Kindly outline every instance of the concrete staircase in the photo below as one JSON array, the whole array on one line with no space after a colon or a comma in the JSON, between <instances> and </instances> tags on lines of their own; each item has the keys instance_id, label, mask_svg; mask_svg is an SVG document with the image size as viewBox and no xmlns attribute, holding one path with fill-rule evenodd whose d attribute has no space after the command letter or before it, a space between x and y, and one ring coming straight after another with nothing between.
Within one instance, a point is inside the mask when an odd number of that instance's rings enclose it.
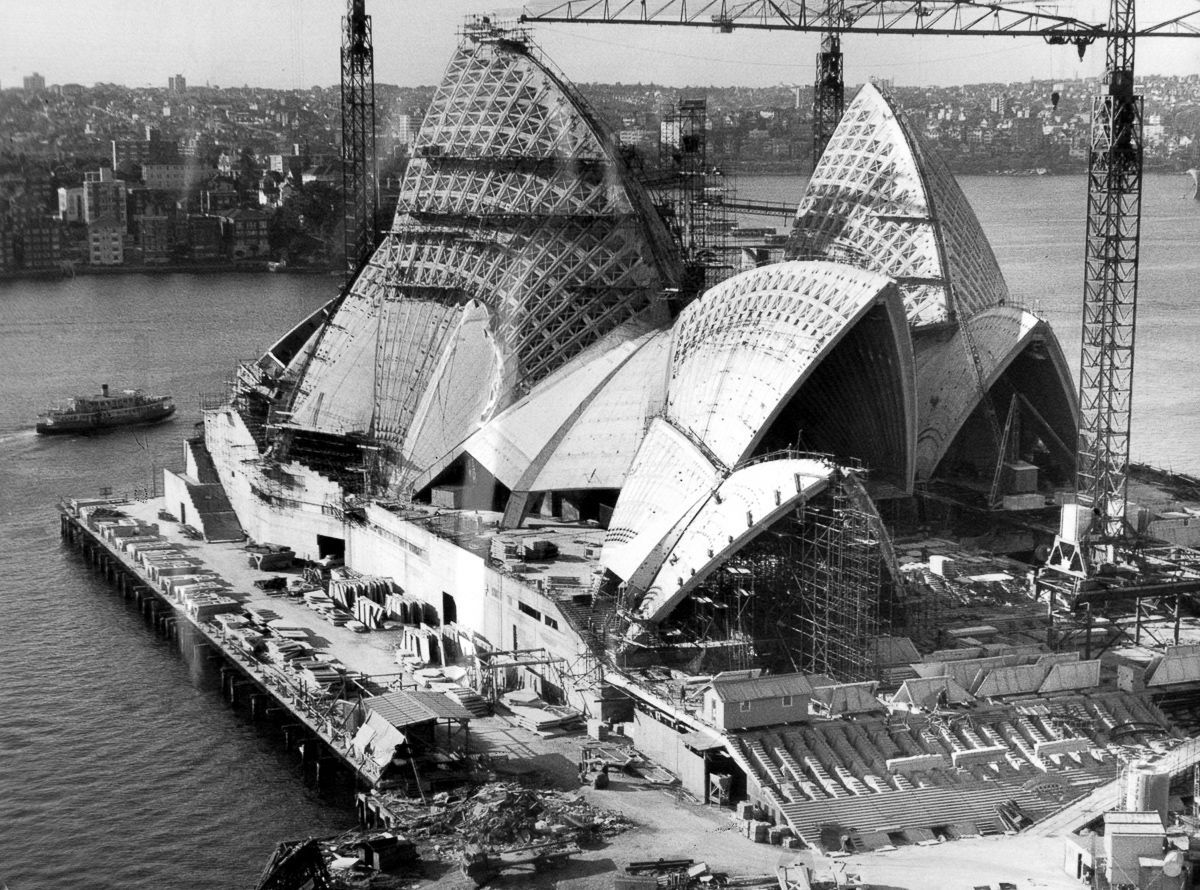
<instances>
[{"instance_id":1,"label":"concrete staircase","mask_svg":"<svg viewBox=\"0 0 1200 890\"><path fill-rule=\"evenodd\" d=\"M222 487L213 461L202 441L194 439L186 443L191 458L189 464L195 467L195 477L179 476L186 488L188 498L191 502L186 521L204 535L205 540L212 542L242 541L245 534Z\"/></svg>"}]
</instances>

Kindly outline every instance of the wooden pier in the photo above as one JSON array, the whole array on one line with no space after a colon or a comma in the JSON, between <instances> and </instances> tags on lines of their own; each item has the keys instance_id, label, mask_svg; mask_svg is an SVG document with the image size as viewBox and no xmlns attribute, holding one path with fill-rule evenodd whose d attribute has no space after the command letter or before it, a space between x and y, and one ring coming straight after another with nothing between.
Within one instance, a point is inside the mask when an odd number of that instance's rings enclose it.
<instances>
[{"instance_id":1,"label":"wooden pier","mask_svg":"<svg viewBox=\"0 0 1200 890\"><path fill-rule=\"evenodd\" d=\"M219 631L190 615L183 606L157 587L144 567L85 523L69 502L59 504L61 538L76 548L97 574L101 575L124 599L134 601L143 617L162 635L178 642L181 652L195 661L210 662L218 669L221 695L232 705L246 707L252 720L266 720L280 728L287 751L298 753L304 777L329 788L361 791L374 786L379 774L372 759L355 760L347 735L335 727L327 715L329 702L320 700L273 665L267 664L225 639Z\"/></svg>"}]
</instances>

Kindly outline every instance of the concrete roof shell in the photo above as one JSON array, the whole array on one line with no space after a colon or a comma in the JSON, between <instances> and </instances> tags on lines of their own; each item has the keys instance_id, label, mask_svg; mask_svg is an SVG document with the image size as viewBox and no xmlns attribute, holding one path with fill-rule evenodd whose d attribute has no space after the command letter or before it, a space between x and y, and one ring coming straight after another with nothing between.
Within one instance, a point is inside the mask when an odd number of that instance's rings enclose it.
<instances>
[{"instance_id":1,"label":"concrete roof shell","mask_svg":"<svg viewBox=\"0 0 1200 890\"><path fill-rule=\"evenodd\" d=\"M673 336L667 414L675 425L705 446L719 463L730 468L748 457L773 420L811 372L849 330L877 301L889 305L888 295L894 291L892 283L882 276L836 263L788 261L756 268L726 280L689 305L677 320ZM900 384L904 389L908 420L912 418L911 351L899 301L892 297L893 335L901 355Z\"/></svg>"},{"instance_id":2,"label":"concrete roof shell","mask_svg":"<svg viewBox=\"0 0 1200 890\"><path fill-rule=\"evenodd\" d=\"M605 535L601 564L621 578L636 584L639 570L651 573L644 579L647 583L652 574L666 557L682 529L720 482L720 471L689 437L663 417L654 417L634 459Z\"/></svg>"},{"instance_id":3,"label":"concrete roof shell","mask_svg":"<svg viewBox=\"0 0 1200 890\"><path fill-rule=\"evenodd\" d=\"M640 620L650 622L660 621L717 568L769 527L776 519L825 490L835 467L831 464L807 458L783 458L755 463L735 471L722 481L686 524L660 565L636 613Z\"/></svg>"},{"instance_id":4,"label":"concrete roof shell","mask_svg":"<svg viewBox=\"0 0 1200 890\"><path fill-rule=\"evenodd\" d=\"M993 253L967 200L946 165L873 85L864 85L846 109L817 166L801 201L786 255L801 259L831 259L866 268L895 278L900 288L911 324L921 326L970 317L984 309L1009 302L1008 290Z\"/></svg>"},{"instance_id":5,"label":"concrete roof shell","mask_svg":"<svg viewBox=\"0 0 1200 890\"><path fill-rule=\"evenodd\" d=\"M425 464L425 469L413 482L413 489L422 489L456 458L467 452L513 492L621 487L645 429L647 414L663 401L668 331L633 322L618 328L538 384L531 393L499 413L466 439Z\"/></svg>"},{"instance_id":6,"label":"concrete roof shell","mask_svg":"<svg viewBox=\"0 0 1200 890\"><path fill-rule=\"evenodd\" d=\"M989 391L1018 356L1035 344L1049 362L1058 392L1052 395L1069 407L1064 411L1047 411L1051 422L1058 421L1067 445L1073 446L1073 421L1076 399L1072 376L1059 344L1048 324L1027 311L1011 306L998 306L983 311L963 322L958 329L943 336L918 337L915 346L918 427L915 462L916 478L923 481L931 476L964 424L981 402L981 385L971 385L982 376L982 391ZM1052 394L1032 392L1031 398L1049 398ZM979 360L978 367L971 356L972 347Z\"/></svg>"},{"instance_id":7,"label":"concrete roof shell","mask_svg":"<svg viewBox=\"0 0 1200 890\"><path fill-rule=\"evenodd\" d=\"M633 459L645 433L647 421L666 399L666 376L671 338L669 330L661 330L639 342L637 349L610 377L582 410L554 447L553 453L537 467L537 474L527 488L532 491L573 490L592 488L619 488L624 482Z\"/></svg>"},{"instance_id":8,"label":"concrete roof shell","mask_svg":"<svg viewBox=\"0 0 1200 890\"><path fill-rule=\"evenodd\" d=\"M633 462L606 534L602 564L623 580L646 591L678 544L683 548L675 558L687 557L688 570L703 575L717 564L697 553L731 554L761 530L760 522L780 514L779 504L815 493L795 483L798 467L760 467L739 477L733 469L748 458L772 421L839 341L875 308L881 307L889 320L887 338L900 366L893 383L901 393L899 415L891 420L904 429L898 437L911 469L911 443L914 435L912 369L908 330L895 287L883 276L833 263L792 261L743 272L712 289L682 312L674 328L666 411L653 420ZM662 616L678 602L680 586L665 576L656 596L648 597L645 613ZM745 507L733 521L729 507L739 499L752 506L753 520L747 524ZM717 502L718 488L729 475L729 501ZM699 525L691 526L700 510L707 511Z\"/></svg>"},{"instance_id":9,"label":"concrete roof shell","mask_svg":"<svg viewBox=\"0 0 1200 890\"><path fill-rule=\"evenodd\" d=\"M465 40L452 59L422 125L402 186L393 229L359 276L303 368L293 409L294 423L325 432L368 431L400 455L404 482L436 453L465 440L490 413L502 409L614 328L636 317L666 324L666 308L656 297L678 275L667 232L596 119L559 75L515 41ZM485 307L489 345L464 332L458 312L472 300ZM448 389L434 385L447 366L462 370L459 382L445 385L457 393L475 386L482 394L452 407Z\"/></svg>"}]
</instances>

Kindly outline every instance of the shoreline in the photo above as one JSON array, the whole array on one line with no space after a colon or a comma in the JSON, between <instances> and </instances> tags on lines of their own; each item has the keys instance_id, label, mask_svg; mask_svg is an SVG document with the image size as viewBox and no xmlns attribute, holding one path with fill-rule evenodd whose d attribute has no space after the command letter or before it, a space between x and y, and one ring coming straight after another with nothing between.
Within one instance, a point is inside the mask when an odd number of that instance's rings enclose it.
<instances>
[{"instance_id":1,"label":"shoreline","mask_svg":"<svg viewBox=\"0 0 1200 890\"><path fill-rule=\"evenodd\" d=\"M313 275L341 275L340 269L332 267L291 267L273 270L268 268L266 261L250 263L201 263L189 264L93 266L82 264L69 269L58 267L20 270L12 272L0 272L0 283L33 280L68 280L75 277L121 275L131 274L150 275L188 274L197 275L246 274Z\"/></svg>"}]
</instances>

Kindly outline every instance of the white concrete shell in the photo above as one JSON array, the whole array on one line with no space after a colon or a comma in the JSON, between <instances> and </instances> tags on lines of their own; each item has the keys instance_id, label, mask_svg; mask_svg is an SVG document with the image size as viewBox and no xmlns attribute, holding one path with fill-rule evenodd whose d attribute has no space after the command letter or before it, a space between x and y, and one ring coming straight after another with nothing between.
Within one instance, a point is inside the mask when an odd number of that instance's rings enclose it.
<instances>
[{"instance_id":1,"label":"white concrete shell","mask_svg":"<svg viewBox=\"0 0 1200 890\"><path fill-rule=\"evenodd\" d=\"M666 411L654 421L635 458L606 534L602 564L632 586L645 591L679 543L703 539L689 534L694 516L762 445L777 418L813 417L824 424L823 436L836 429L853 456L873 447L893 463L901 486L911 478L915 407L914 374L908 329L895 286L883 276L830 263L787 262L745 272L712 289L680 315L673 336ZM761 468L733 483L732 493L759 506L774 502L781 485L774 477L760 492L747 487L770 476ZM825 363L837 369L836 374L822 376ZM764 517L773 511L761 507L750 515ZM710 523L725 515L728 508L713 512ZM823 410L804 415L813 402ZM662 601L674 606L673 592Z\"/></svg>"},{"instance_id":2,"label":"white concrete shell","mask_svg":"<svg viewBox=\"0 0 1200 890\"><path fill-rule=\"evenodd\" d=\"M1075 390L1065 357L1048 324L1022 309L1005 306L984 311L963 323L967 333L960 328L949 334L918 338L916 346L918 433L916 448L916 479L925 481L934 475L952 443L982 401L981 388L971 383L982 370L983 390L992 393L1001 377L1019 362L1021 371L1008 376L1003 396L1011 389L1023 395L1051 428L1040 432L1044 438L1054 439L1071 450L1074 446ZM980 361L978 370L970 354L972 344Z\"/></svg>"},{"instance_id":3,"label":"white concrete shell","mask_svg":"<svg viewBox=\"0 0 1200 890\"><path fill-rule=\"evenodd\" d=\"M890 307L891 338L897 345L901 366L895 380L903 390L903 420L912 420L912 388L908 377L911 359L904 319L892 285L886 278L838 263L792 261L764 266L729 278L687 307L677 320L673 337L667 414L673 424L704 446L717 464L729 469L748 457L791 398L842 338L876 305ZM910 437L907 430L896 444L903 453Z\"/></svg>"},{"instance_id":4,"label":"white concrete shell","mask_svg":"<svg viewBox=\"0 0 1200 890\"><path fill-rule=\"evenodd\" d=\"M512 504L510 525L518 524L527 506L526 501L533 492L621 488L651 413L661 408L665 392L669 332L629 322L541 382L529 395L502 411L464 441L438 455L415 480L412 487L419 491L434 481L439 473L464 454L472 457L522 502Z\"/></svg>"},{"instance_id":5,"label":"white concrete shell","mask_svg":"<svg viewBox=\"0 0 1200 890\"><path fill-rule=\"evenodd\" d=\"M830 463L813 459L785 457L751 464L735 471L721 482L681 531L637 609L638 619L648 622L659 622L716 569L786 513L824 490L835 467Z\"/></svg>"},{"instance_id":6,"label":"white concrete shell","mask_svg":"<svg viewBox=\"0 0 1200 890\"><path fill-rule=\"evenodd\" d=\"M648 584L688 521L721 482L721 471L692 440L663 417L655 417L635 457L604 539L601 565L635 586Z\"/></svg>"},{"instance_id":7,"label":"white concrete shell","mask_svg":"<svg viewBox=\"0 0 1200 890\"><path fill-rule=\"evenodd\" d=\"M1008 302L1008 292L993 253L963 193L943 161L905 121L873 85L863 86L845 111L805 190L786 254L797 259L831 259L875 271L897 280L912 325L921 326L973 315L985 309Z\"/></svg>"},{"instance_id":8,"label":"white concrete shell","mask_svg":"<svg viewBox=\"0 0 1200 890\"><path fill-rule=\"evenodd\" d=\"M422 124L402 186L393 228L322 333L319 347L302 361L291 420L299 428L325 434L367 433L384 450L392 489L398 491L487 420L618 326L635 319L666 324L666 305L659 297L678 275L665 228L599 123L564 80L518 41L477 35L459 46Z\"/></svg>"}]
</instances>

